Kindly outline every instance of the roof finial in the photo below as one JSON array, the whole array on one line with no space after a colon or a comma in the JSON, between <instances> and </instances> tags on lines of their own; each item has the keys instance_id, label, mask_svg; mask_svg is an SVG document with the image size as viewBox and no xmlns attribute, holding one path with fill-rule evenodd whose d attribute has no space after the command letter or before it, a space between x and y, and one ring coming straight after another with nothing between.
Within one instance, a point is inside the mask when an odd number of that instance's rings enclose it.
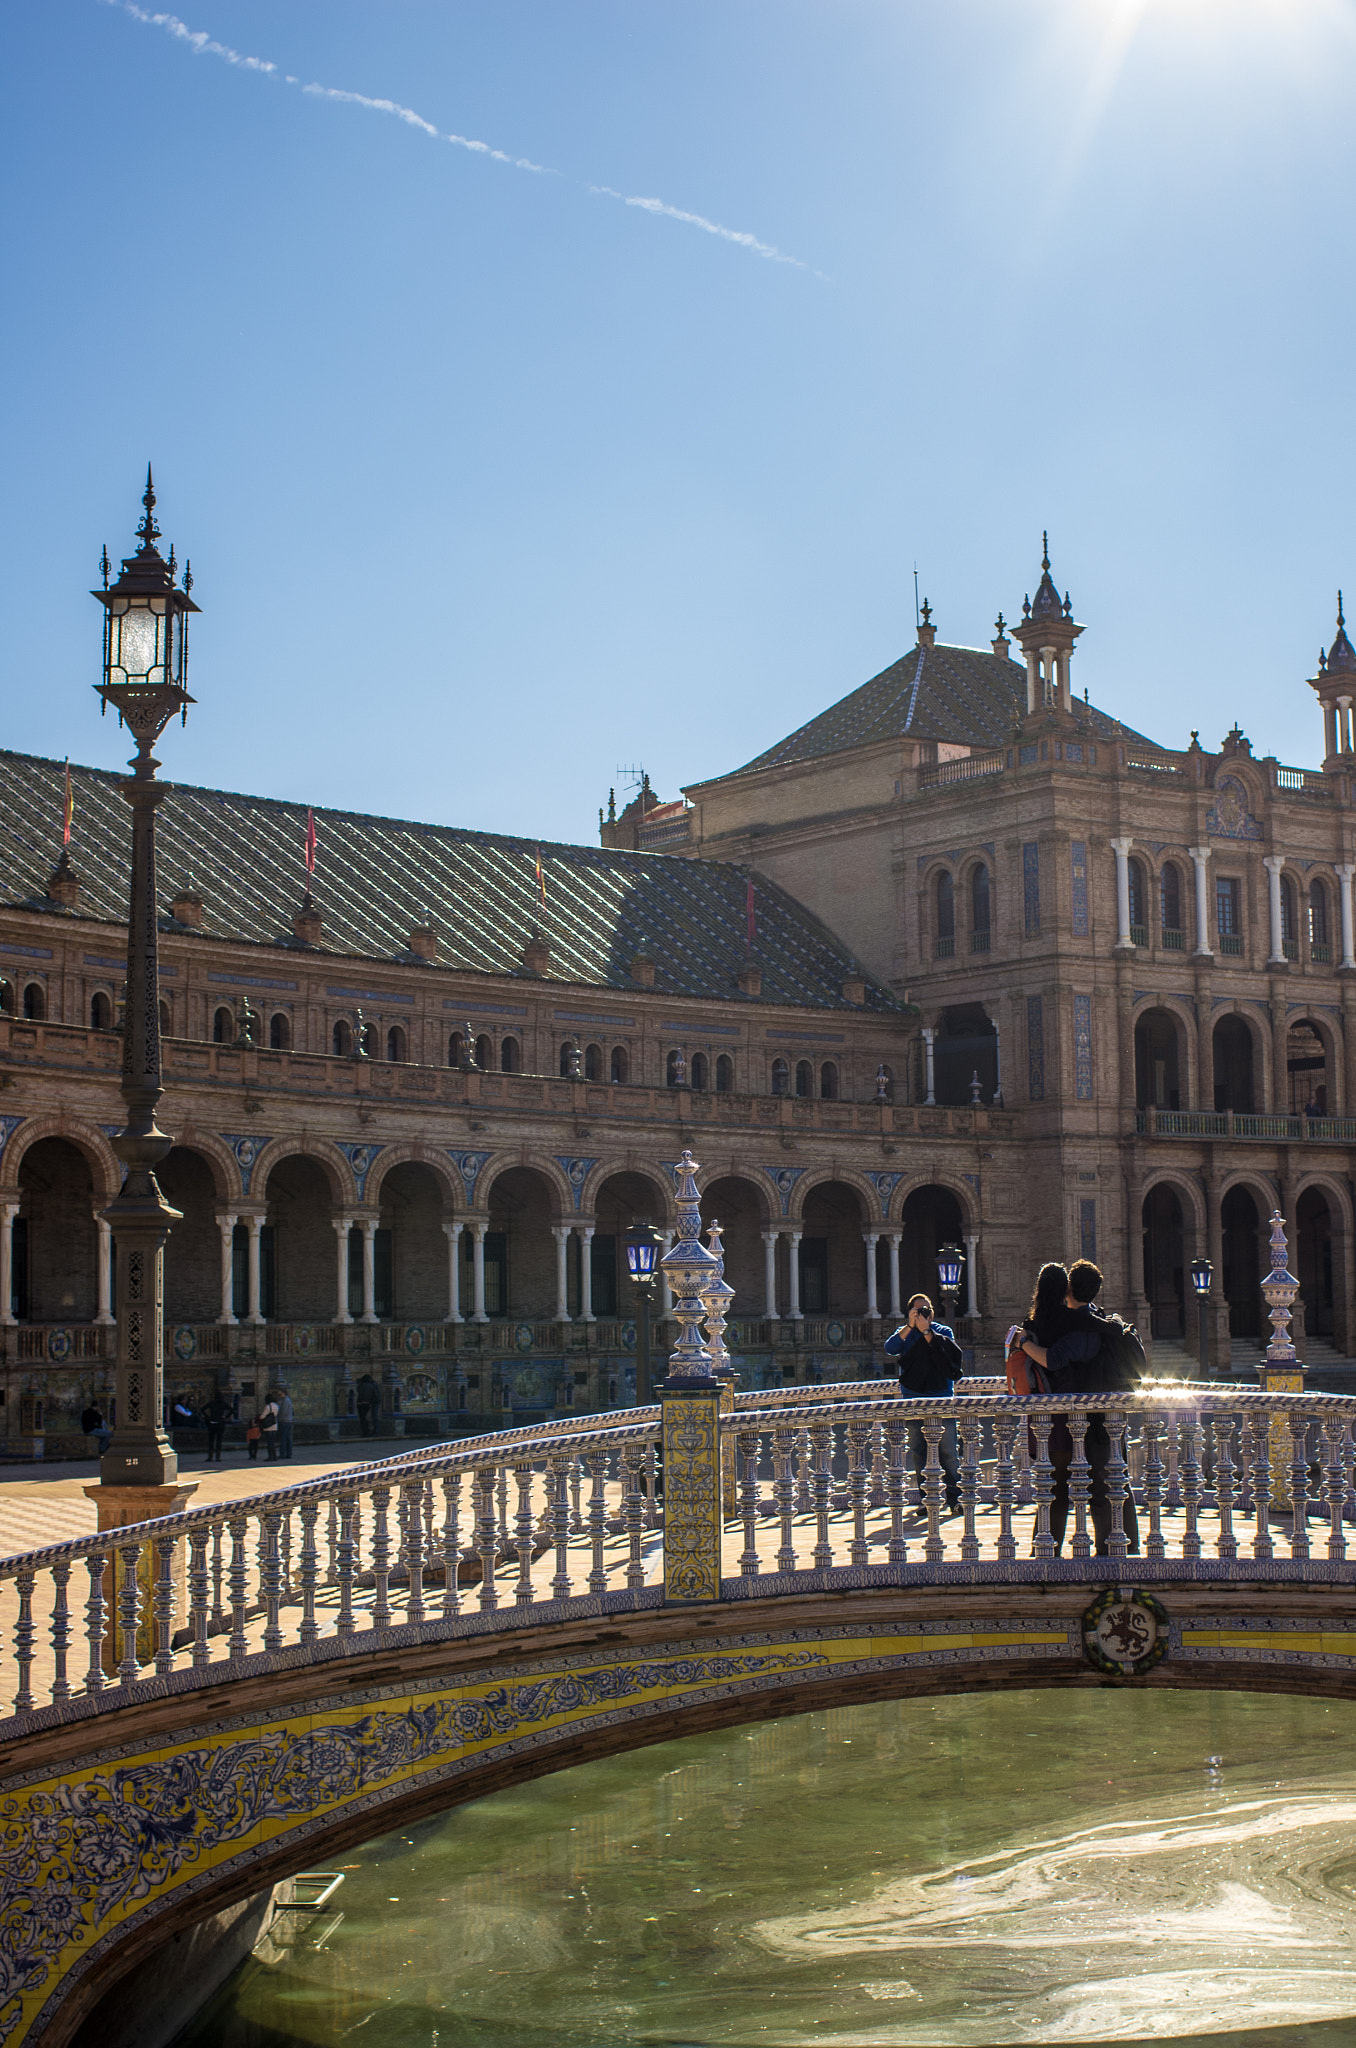
<instances>
[{"instance_id":1,"label":"roof finial","mask_svg":"<svg viewBox=\"0 0 1356 2048\"><path fill-rule=\"evenodd\" d=\"M1043 529L1043 548L1042 567L1044 572L1048 572L1051 567L1048 548L1048 531Z\"/></svg>"},{"instance_id":2,"label":"roof finial","mask_svg":"<svg viewBox=\"0 0 1356 2048\"><path fill-rule=\"evenodd\" d=\"M1001 637L1006 633L1007 623L1000 608L1000 611L995 622L995 632L996 636Z\"/></svg>"},{"instance_id":3,"label":"roof finial","mask_svg":"<svg viewBox=\"0 0 1356 2048\"><path fill-rule=\"evenodd\" d=\"M104 590L108 589L111 566L106 544L103 546L100 565Z\"/></svg>"},{"instance_id":4,"label":"roof finial","mask_svg":"<svg viewBox=\"0 0 1356 2048\"><path fill-rule=\"evenodd\" d=\"M142 552L150 552L160 536L160 530L154 516L156 498L153 487L152 468L148 461L147 482L142 502L145 509L143 518L136 530L137 538L142 541Z\"/></svg>"},{"instance_id":5,"label":"roof finial","mask_svg":"<svg viewBox=\"0 0 1356 2048\"><path fill-rule=\"evenodd\" d=\"M928 625L931 620L931 609L929 601L925 597L921 607L921 624Z\"/></svg>"},{"instance_id":6,"label":"roof finial","mask_svg":"<svg viewBox=\"0 0 1356 2048\"><path fill-rule=\"evenodd\" d=\"M1339 587L1338 594L1338 600L1337 623L1340 628L1344 627L1345 623L1343 607L1343 594Z\"/></svg>"}]
</instances>

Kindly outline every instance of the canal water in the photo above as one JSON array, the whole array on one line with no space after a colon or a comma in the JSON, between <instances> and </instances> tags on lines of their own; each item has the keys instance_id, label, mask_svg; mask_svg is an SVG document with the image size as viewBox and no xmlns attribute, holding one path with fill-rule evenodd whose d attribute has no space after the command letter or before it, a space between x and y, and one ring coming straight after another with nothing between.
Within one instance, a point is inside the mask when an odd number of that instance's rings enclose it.
<instances>
[{"instance_id":1,"label":"canal water","mask_svg":"<svg viewBox=\"0 0 1356 2048\"><path fill-rule=\"evenodd\" d=\"M970 2044L1139 2041L1227 2042L1230 2048L1356 2048L1356 1706L1279 1697L1110 1690L1075 1695L1038 1691L859 1706L668 1743L507 1790L339 1858L346 1882L293 1943L243 1965L183 2039L194 2048L729 2048L970 2048Z\"/></svg>"}]
</instances>

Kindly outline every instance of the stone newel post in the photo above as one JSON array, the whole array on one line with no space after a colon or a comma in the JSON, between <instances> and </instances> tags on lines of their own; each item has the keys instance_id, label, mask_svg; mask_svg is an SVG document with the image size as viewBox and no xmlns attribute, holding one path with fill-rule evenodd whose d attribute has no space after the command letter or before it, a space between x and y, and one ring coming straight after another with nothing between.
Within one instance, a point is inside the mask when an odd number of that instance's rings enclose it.
<instances>
[{"instance_id":1,"label":"stone newel post","mask_svg":"<svg viewBox=\"0 0 1356 2048\"><path fill-rule=\"evenodd\" d=\"M721 1536L720 1416L722 1388L700 1330L707 1309L703 1296L719 1277L719 1263L700 1241L700 1208L696 1181L697 1163L686 1149L680 1163L677 1196L677 1238L660 1267L674 1294L672 1314L681 1327L661 1394L665 1498L664 1585L666 1603L720 1600Z\"/></svg>"},{"instance_id":2,"label":"stone newel post","mask_svg":"<svg viewBox=\"0 0 1356 2048\"><path fill-rule=\"evenodd\" d=\"M1304 1370L1296 1354L1290 1334L1291 1309L1299 1290L1299 1283L1288 1271L1283 1213L1276 1209L1271 1216L1271 1269L1262 1286L1274 1332L1259 1367L1259 1384L1268 1393L1296 1393L1304 1390ZM1270 1430L1271 1499L1275 1508L1288 1509L1293 1505L1288 1476L1293 1451L1289 1417L1274 1417Z\"/></svg>"}]
</instances>

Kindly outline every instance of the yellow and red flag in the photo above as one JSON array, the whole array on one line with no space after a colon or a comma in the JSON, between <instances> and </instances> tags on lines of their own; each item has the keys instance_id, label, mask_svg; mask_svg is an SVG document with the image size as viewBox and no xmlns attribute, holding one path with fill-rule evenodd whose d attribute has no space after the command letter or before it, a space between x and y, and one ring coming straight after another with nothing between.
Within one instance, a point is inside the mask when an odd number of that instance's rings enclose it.
<instances>
[{"instance_id":1,"label":"yellow and red flag","mask_svg":"<svg viewBox=\"0 0 1356 2048\"><path fill-rule=\"evenodd\" d=\"M546 888L540 843L536 849L535 872L540 904L543 912L546 908Z\"/></svg>"},{"instance_id":2,"label":"yellow and red flag","mask_svg":"<svg viewBox=\"0 0 1356 2048\"><path fill-rule=\"evenodd\" d=\"M69 847L71 838L74 805L73 788L68 757L64 764L63 840L63 845Z\"/></svg>"},{"instance_id":3,"label":"yellow and red flag","mask_svg":"<svg viewBox=\"0 0 1356 2048\"><path fill-rule=\"evenodd\" d=\"M317 837L313 810L308 807L305 847L305 865L308 878L314 879L317 849Z\"/></svg>"}]
</instances>

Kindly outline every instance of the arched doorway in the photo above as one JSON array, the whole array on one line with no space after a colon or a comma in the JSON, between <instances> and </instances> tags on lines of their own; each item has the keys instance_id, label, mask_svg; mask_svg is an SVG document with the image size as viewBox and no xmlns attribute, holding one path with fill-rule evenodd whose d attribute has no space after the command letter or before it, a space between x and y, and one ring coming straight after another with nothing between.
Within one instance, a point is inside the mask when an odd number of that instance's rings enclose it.
<instances>
[{"instance_id":1,"label":"arched doorway","mask_svg":"<svg viewBox=\"0 0 1356 2048\"><path fill-rule=\"evenodd\" d=\"M639 1312L639 1292L629 1280L624 1241L634 1225L642 1222L663 1229L666 1204L662 1192L654 1181L640 1172L620 1172L608 1176L599 1187L594 1204L595 1230L591 1248L592 1298L594 1315L601 1317L622 1316L632 1320ZM658 1289L653 1290L653 1307L658 1310Z\"/></svg>"},{"instance_id":2,"label":"arched doorway","mask_svg":"<svg viewBox=\"0 0 1356 2048\"><path fill-rule=\"evenodd\" d=\"M380 1221L376 1239L376 1311L402 1321L441 1320L448 1312L448 1271L447 1240L443 1231L443 1184L430 1166L413 1160L396 1164L383 1178L379 1193ZM389 1307L382 1308L383 1297L389 1297Z\"/></svg>"},{"instance_id":3,"label":"arched doorway","mask_svg":"<svg viewBox=\"0 0 1356 2048\"><path fill-rule=\"evenodd\" d=\"M1142 1212L1144 1285L1150 1308L1150 1328L1152 1337L1173 1340L1181 1338L1185 1327L1185 1272L1183 1216L1180 1199L1171 1184L1161 1181L1145 1195Z\"/></svg>"},{"instance_id":4,"label":"arched doorway","mask_svg":"<svg viewBox=\"0 0 1356 2048\"><path fill-rule=\"evenodd\" d=\"M806 1317L823 1314L860 1317L865 1313L866 1293L862 1198L850 1184L832 1180L817 1184L805 1198L799 1254L800 1303Z\"/></svg>"},{"instance_id":5,"label":"arched doorway","mask_svg":"<svg viewBox=\"0 0 1356 2048\"><path fill-rule=\"evenodd\" d=\"M216 1323L221 1309L221 1238L216 1216L216 1187L209 1161L189 1147L175 1146L157 1170L157 1178L167 1201L180 1212L183 1219L172 1228L165 1249L165 1323Z\"/></svg>"},{"instance_id":6,"label":"arched doorway","mask_svg":"<svg viewBox=\"0 0 1356 2048\"><path fill-rule=\"evenodd\" d=\"M20 1208L13 1226L13 1298L19 1319L40 1322L89 1322L97 1312L98 1231L94 1216L95 1192L90 1164L79 1146L59 1136L37 1140L24 1154L18 1169Z\"/></svg>"},{"instance_id":7,"label":"arched doorway","mask_svg":"<svg viewBox=\"0 0 1356 2048\"><path fill-rule=\"evenodd\" d=\"M260 1234L260 1312L266 1321L333 1321L336 1313L336 1249L331 1217L335 1199L327 1172L316 1159L300 1154L282 1157L273 1167L266 1182L267 1217ZM362 1312L360 1252L357 1261L357 1310L353 1310L354 1249L350 1246L350 1312ZM248 1232L243 1225L236 1232L238 1300L241 1252L248 1246Z\"/></svg>"},{"instance_id":8,"label":"arched doorway","mask_svg":"<svg viewBox=\"0 0 1356 2048\"><path fill-rule=\"evenodd\" d=\"M1230 1337L1257 1338L1262 1329L1260 1238L1257 1204L1249 1190L1240 1184L1229 1189L1221 1202L1224 1288L1229 1314Z\"/></svg>"},{"instance_id":9,"label":"arched doorway","mask_svg":"<svg viewBox=\"0 0 1356 2048\"><path fill-rule=\"evenodd\" d=\"M1287 1032L1287 1058L1288 1100L1279 1107L1295 1116L1323 1117L1329 1115L1329 1095L1326 1054L1323 1040L1316 1026L1307 1019L1297 1019L1291 1023Z\"/></svg>"},{"instance_id":10,"label":"arched doorway","mask_svg":"<svg viewBox=\"0 0 1356 2048\"><path fill-rule=\"evenodd\" d=\"M725 1258L725 1279L735 1290L735 1298L727 1312L730 1317L761 1318L766 1310L766 1256L761 1234L769 1227L768 1210L763 1194L755 1184L739 1176L726 1176L709 1184L700 1197L703 1230L715 1219L721 1224Z\"/></svg>"},{"instance_id":11,"label":"arched doorway","mask_svg":"<svg viewBox=\"0 0 1356 2048\"><path fill-rule=\"evenodd\" d=\"M916 1292L926 1293L936 1306L939 1317L946 1313L939 1291L936 1256L943 1243L963 1245L964 1221L959 1200L951 1190L937 1184L928 1184L911 1190L902 1210L901 1267L901 1302ZM964 1273L956 1313L963 1307L966 1298Z\"/></svg>"},{"instance_id":12,"label":"arched doorway","mask_svg":"<svg viewBox=\"0 0 1356 2048\"><path fill-rule=\"evenodd\" d=\"M1220 1018L1213 1031L1215 1110L1252 1114L1255 1107L1252 1035L1245 1021L1235 1014Z\"/></svg>"},{"instance_id":13,"label":"arched doorway","mask_svg":"<svg viewBox=\"0 0 1356 2048\"><path fill-rule=\"evenodd\" d=\"M1296 1272L1304 1305L1306 1335L1331 1340L1334 1333L1334 1256L1332 1215L1327 1198L1318 1187L1309 1187L1299 1196L1296 1212Z\"/></svg>"},{"instance_id":14,"label":"arched doorway","mask_svg":"<svg viewBox=\"0 0 1356 2048\"><path fill-rule=\"evenodd\" d=\"M991 1102L998 1085L997 1045L996 1028L981 1005L977 1003L944 1008L934 1048L934 1080L936 1101L940 1104L965 1105L971 1103L973 1079L978 1074L981 1101Z\"/></svg>"},{"instance_id":15,"label":"arched doorway","mask_svg":"<svg viewBox=\"0 0 1356 2048\"><path fill-rule=\"evenodd\" d=\"M551 1228L559 1220L556 1194L541 1171L528 1167L513 1167L496 1176L489 1193L489 1228L485 1242L485 1308L491 1318L553 1319L557 1312L556 1247ZM462 1301L469 1304L473 1298L473 1233L463 1232L464 1260ZM573 1237L571 1241L570 1300L577 1305L577 1284Z\"/></svg>"},{"instance_id":16,"label":"arched doorway","mask_svg":"<svg viewBox=\"0 0 1356 2048\"><path fill-rule=\"evenodd\" d=\"M1161 1008L1153 1008L1142 1014L1135 1023L1136 1102L1141 1111L1151 1106L1162 1110L1175 1111L1181 1108L1178 1023L1171 1013Z\"/></svg>"}]
</instances>

